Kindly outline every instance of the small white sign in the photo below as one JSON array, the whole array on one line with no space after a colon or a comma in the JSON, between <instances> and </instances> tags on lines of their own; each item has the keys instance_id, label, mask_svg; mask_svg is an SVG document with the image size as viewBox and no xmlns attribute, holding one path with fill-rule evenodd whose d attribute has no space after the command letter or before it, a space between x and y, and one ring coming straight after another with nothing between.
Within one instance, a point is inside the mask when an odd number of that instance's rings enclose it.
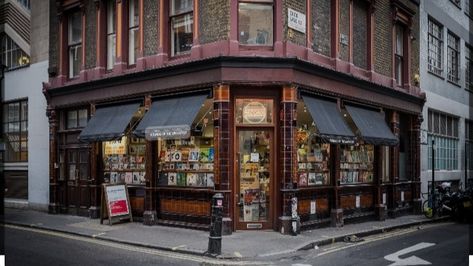
<instances>
[{"instance_id":1,"label":"small white sign","mask_svg":"<svg viewBox=\"0 0 473 266\"><path fill-rule=\"evenodd\" d=\"M294 10L290 8L288 8L288 27L300 32L305 33L306 33L306 15L300 12Z\"/></svg>"},{"instance_id":2,"label":"small white sign","mask_svg":"<svg viewBox=\"0 0 473 266\"><path fill-rule=\"evenodd\" d=\"M386 205L386 193L383 193L382 198L382 204L385 205Z\"/></svg>"},{"instance_id":3,"label":"small white sign","mask_svg":"<svg viewBox=\"0 0 473 266\"><path fill-rule=\"evenodd\" d=\"M310 214L316 214L316 201L311 201L310 210Z\"/></svg>"},{"instance_id":4,"label":"small white sign","mask_svg":"<svg viewBox=\"0 0 473 266\"><path fill-rule=\"evenodd\" d=\"M357 195L356 198L356 208L360 208L360 195Z\"/></svg>"},{"instance_id":5,"label":"small white sign","mask_svg":"<svg viewBox=\"0 0 473 266\"><path fill-rule=\"evenodd\" d=\"M252 162L259 162L259 153L251 153L250 160Z\"/></svg>"},{"instance_id":6,"label":"small white sign","mask_svg":"<svg viewBox=\"0 0 473 266\"><path fill-rule=\"evenodd\" d=\"M401 202L404 202L405 198L404 200L404 191L401 191Z\"/></svg>"},{"instance_id":7,"label":"small white sign","mask_svg":"<svg viewBox=\"0 0 473 266\"><path fill-rule=\"evenodd\" d=\"M428 135L426 130L421 130L420 133L420 144L425 145L429 144L428 143Z\"/></svg>"}]
</instances>

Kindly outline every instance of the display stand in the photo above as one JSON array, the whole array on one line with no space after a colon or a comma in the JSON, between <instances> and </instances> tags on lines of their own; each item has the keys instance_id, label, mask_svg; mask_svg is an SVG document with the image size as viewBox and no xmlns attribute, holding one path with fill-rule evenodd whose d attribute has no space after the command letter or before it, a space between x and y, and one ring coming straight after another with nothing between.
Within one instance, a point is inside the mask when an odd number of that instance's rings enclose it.
<instances>
[{"instance_id":1,"label":"display stand","mask_svg":"<svg viewBox=\"0 0 473 266\"><path fill-rule=\"evenodd\" d=\"M129 197L128 193L128 189L126 184L102 184L101 203L100 219L100 223L103 224L103 220L108 218L109 222L109 225L113 225L113 224L128 220L131 222L133 222Z\"/></svg>"}]
</instances>

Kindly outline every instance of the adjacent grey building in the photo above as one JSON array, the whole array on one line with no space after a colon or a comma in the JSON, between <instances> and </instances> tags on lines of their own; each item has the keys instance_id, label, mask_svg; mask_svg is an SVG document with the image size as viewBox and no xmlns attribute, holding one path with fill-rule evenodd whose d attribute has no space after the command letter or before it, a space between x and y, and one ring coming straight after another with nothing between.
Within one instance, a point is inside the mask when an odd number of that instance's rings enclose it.
<instances>
[{"instance_id":1,"label":"adjacent grey building","mask_svg":"<svg viewBox=\"0 0 473 266\"><path fill-rule=\"evenodd\" d=\"M49 31L49 1L10 0L0 1L0 63L7 66L2 86L3 130L2 139L5 144L3 171L5 183L5 206L24 207L46 210L49 202L49 170L48 121L45 114L46 106L46 101L42 93L42 83L47 82Z\"/></svg>"},{"instance_id":2,"label":"adjacent grey building","mask_svg":"<svg viewBox=\"0 0 473 266\"><path fill-rule=\"evenodd\" d=\"M422 0L420 7L420 27L421 31L420 40L420 83L427 96L427 100L423 111L421 159L421 168L422 192L427 192L432 176L432 140L435 140L435 181L452 181L452 186L465 185L466 178L472 178L473 168L473 145L472 106L473 90L471 53L473 42L473 35L470 30L473 17L473 0Z\"/></svg>"}]
</instances>

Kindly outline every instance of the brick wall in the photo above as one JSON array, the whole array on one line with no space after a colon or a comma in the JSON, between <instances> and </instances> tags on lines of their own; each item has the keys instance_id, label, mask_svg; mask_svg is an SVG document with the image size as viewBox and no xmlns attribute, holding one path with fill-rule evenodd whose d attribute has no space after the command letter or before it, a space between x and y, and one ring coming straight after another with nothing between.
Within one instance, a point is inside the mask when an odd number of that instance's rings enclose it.
<instances>
[{"instance_id":1,"label":"brick wall","mask_svg":"<svg viewBox=\"0 0 473 266\"><path fill-rule=\"evenodd\" d=\"M96 11L97 11L95 1L88 1L85 7L86 17L86 29L85 27L86 34L85 47L86 51L85 56L86 56L85 65L86 69L90 69L95 67L96 63L96 30L97 26Z\"/></svg>"},{"instance_id":2,"label":"brick wall","mask_svg":"<svg viewBox=\"0 0 473 266\"><path fill-rule=\"evenodd\" d=\"M366 69L367 67L367 29L368 25L367 22L368 10L368 6L365 1L359 0L355 0L353 6L353 61L354 65Z\"/></svg>"},{"instance_id":3,"label":"brick wall","mask_svg":"<svg viewBox=\"0 0 473 266\"><path fill-rule=\"evenodd\" d=\"M217 41L221 40L225 40L229 39L230 29L230 0L200 0L199 3L199 42L203 44Z\"/></svg>"},{"instance_id":4,"label":"brick wall","mask_svg":"<svg viewBox=\"0 0 473 266\"><path fill-rule=\"evenodd\" d=\"M382 74L391 78L392 74L392 20L390 0L377 0L375 6L375 23L374 46L374 50L375 72Z\"/></svg>"},{"instance_id":5,"label":"brick wall","mask_svg":"<svg viewBox=\"0 0 473 266\"><path fill-rule=\"evenodd\" d=\"M59 32L58 22L56 2L55 0L50 0L49 3L50 10L49 17L49 22L50 20L49 27L49 68L56 68L57 70L58 64L58 48L59 43L58 38L58 30Z\"/></svg>"},{"instance_id":6,"label":"brick wall","mask_svg":"<svg viewBox=\"0 0 473 266\"><path fill-rule=\"evenodd\" d=\"M350 39L349 33L350 23L349 12L350 0L340 0L339 26L339 35L340 33L339 42L339 58L345 61L349 61L349 37ZM342 44L342 37L340 36L346 36L347 44L348 45Z\"/></svg>"},{"instance_id":7,"label":"brick wall","mask_svg":"<svg viewBox=\"0 0 473 266\"><path fill-rule=\"evenodd\" d=\"M143 0L144 14L144 23L143 27L144 43L144 56L148 56L152 55L157 54L158 50L158 43L159 35L157 24L158 26L159 12L159 1L153 0Z\"/></svg>"},{"instance_id":8,"label":"brick wall","mask_svg":"<svg viewBox=\"0 0 473 266\"><path fill-rule=\"evenodd\" d=\"M312 24L310 28L313 38L313 51L330 57L331 49L331 0L311 0L311 10Z\"/></svg>"},{"instance_id":9,"label":"brick wall","mask_svg":"<svg viewBox=\"0 0 473 266\"><path fill-rule=\"evenodd\" d=\"M284 31L283 38L285 41L289 41L298 45L305 46L306 46L306 35L303 33L288 28L288 8L290 8L301 13L306 14L306 18L307 20L306 7L306 1L296 0L287 0L283 1L283 17L284 25L283 29Z\"/></svg>"}]
</instances>

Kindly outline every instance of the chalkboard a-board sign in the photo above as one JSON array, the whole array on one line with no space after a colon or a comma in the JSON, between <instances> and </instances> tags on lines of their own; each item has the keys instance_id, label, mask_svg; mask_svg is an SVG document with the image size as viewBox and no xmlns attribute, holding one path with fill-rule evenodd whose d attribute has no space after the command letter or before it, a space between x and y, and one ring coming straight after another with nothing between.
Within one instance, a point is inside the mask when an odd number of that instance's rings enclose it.
<instances>
[{"instance_id":1,"label":"chalkboard a-board sign","mask_svg":"<svg viewBox=\"0 0 473 266\"><path fill-rule=\"evenodd\" d=\"M108 217L109 225L125 220L129 220L132 222L132 217L130 203L127 186L126 184L110 185L112 184L102 184L101 208L100 223L102 224L104 219Z\"/></svg>"}]
</instances>

